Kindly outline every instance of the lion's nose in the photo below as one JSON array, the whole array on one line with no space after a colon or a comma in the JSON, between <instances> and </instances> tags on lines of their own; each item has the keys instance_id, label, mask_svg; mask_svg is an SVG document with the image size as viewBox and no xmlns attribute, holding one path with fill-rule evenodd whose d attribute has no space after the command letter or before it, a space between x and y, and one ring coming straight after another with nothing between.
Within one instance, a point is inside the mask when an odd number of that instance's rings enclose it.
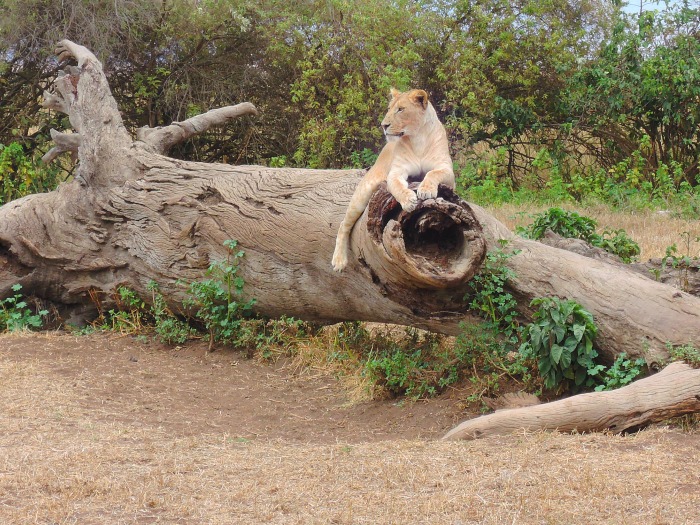
<instances>
[{"instance_id":1,"label":"lion's nose","mask_svg":"<svg viewBox=\"0 0 700 525\"><path fill-rule=\"evenodd\" d=\"M385 130L383 131L387 131L389 127L389 124L382 123L382 125L381 123L383 129Z\"/></svg>"}]
</instances>

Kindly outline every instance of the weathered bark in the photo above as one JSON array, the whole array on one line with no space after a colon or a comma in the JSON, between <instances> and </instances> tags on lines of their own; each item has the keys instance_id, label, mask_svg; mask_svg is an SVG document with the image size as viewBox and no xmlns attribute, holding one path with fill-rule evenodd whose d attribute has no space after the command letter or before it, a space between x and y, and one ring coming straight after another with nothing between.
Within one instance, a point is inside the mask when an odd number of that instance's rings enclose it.
<instances>
[{"instance_id":1,"label":"weathered bark","mask_svg":"<svg viewBox=\"0 0 700 525\"><path fill-rule=\"evenodd\" d=\"M608 430L618 433L638 428L674 417L700 411L700 370L692 368L686 364L677 362L669 365L659 373L635 382L617 390L582 394L553 402L525 407L499 410L491 414L466 421L453 429L443 437L447 440L471 439L512 433L518 431L550 430L586 432Z\"/></svg>"},{"instance_id":2,"label":"weathered bark","mask_svg":"<svg viewBox=\"0 0 700 525\"><path fill-rule=\"evenodd\" d=\"M478 206L469 205L442 187L439 198L423 201L414 212L404 213L386 192L378 191L353 231L351 263L343 273L333 273L330 263L337 229L362 171L290 169L194 163L169 158L158 153L205 127L225 123L233 114L254 111L248 104L217 110L186 122L139 133L140 140L132 141L123 124L98 60L83 47L64 41L59 51L72 53L80 65L57 79L55 92L48 95L50 106L67 112L77 133L79 165L74 180L47 194L32 195L0 207L0 296L9 295L12 284L21 283L25 291L55 302L66 315L87 316L95 293L107 301L117 285L125 285L146 296L148 282L154 280L174 307L184 299L181 282L200 279L212 261L225 259L224 240L237 239L245 253L240 272L260 314L272 316L284 314L315 321L367 320L412 325L453 335L459 331L459 322L474 320L463 297L469 290L469 280L479 268L486 250L496 248L502 238L521 253L507 261L518 277L510 284L525 318L531 314L527 305L536 296L554 295L576 299L593 313L600 328L598 344L609 361L622 351L632 356L644 355L651 363L667 356L665 345L700 341L700 300L619 267L516 237Z\"/></svg>"},{"instance_id":3,"label":"weathered bark","mask_svg":"<svg viewBox=\"0 0 700 525\"><path fill-rule=\"evenodd\" d=\"M700 261L694 260L677 262L675 266L670 258L656 258L643 262L624 264L620 258L600 248L591 245L580 239L565 238L548 230L540 241L550 246L574 252L587 257L604 260L610 263L635 271L641 275L660 282L674 286L700 298Z\"/></svg>"}]
</instances>

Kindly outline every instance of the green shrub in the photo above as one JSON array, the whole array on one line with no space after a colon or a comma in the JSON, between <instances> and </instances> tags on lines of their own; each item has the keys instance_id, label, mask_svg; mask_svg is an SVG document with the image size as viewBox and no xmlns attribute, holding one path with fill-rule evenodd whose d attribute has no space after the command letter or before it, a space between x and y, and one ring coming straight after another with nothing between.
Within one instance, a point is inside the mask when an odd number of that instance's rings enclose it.
<instances>
[{"instance_id":1,"label":"green shrub","mask_svg":"<svg viewBox=\"0 0 700 525\"><path fill-rule=\"evenodd\" d=\"M638 358L634 360L628 359L626 353L620 353L611 367L601 372L600 377L601 384L595 387L595 391L611 390L622 387L630 383L641 374L647 362L642 358Z\"/></svg>"},{"instance_id":2,"label":"green shrub","mask_svg":"<svg viewBox=\"0 0 700 525\"><path fill-rule=\"evenodd\" d=\"M596 233L597 222L593 219L581 215L576 212L565 210L557 207L553 207L546 211L535 215L532 224L524 228L518 228L517 233L527 238L538 240L544 237L547 229L565 238L581 239L591 244L619 257L625 262L629 263L639 255L640 251L639 245L627 235L623 229L613 230L606 229L602 234Z\"/></svg>"},{"instance_id":3,"label":"green shrub","mask_svg":"<svg viewBox=\"0 0 700 525\"><path fill-rule=\"evenodd\" d=\"M581 215L576 212L571 212L557 207L553 207L546 211L538 214L533 217L533 222L527 227L518 229L518 233L527 238L538 240L544 237L547 230L550 230L563 237L587 240L594 235L597 224L595 220Z\"/></svg>"},{"instance_id":4,"label":"green shrub","mask_svg":"<svg viewBox=\"0 0 700 525\"><path fill-rule=\"evenodd\" d=\"M159 291L157 283L150 281L147 288L152 294L152 304L151 309L154 320L155 327L155 331L159 340L163 343L170 345L177 344L181 344L185 342L197 332L185 322L175 316L168 306L163 296Z\"/></svg>"},{"instance_id":5,"label":"green shrub","mask_svg":"<svg viewBox=\"0 0 700 525\"><path fill-rule=\"evenodd\" d=\"M509 252L503 251L506 243L502 242L501 247L488 253L480 271L470 280L469 285L471 289L470 293L465 296L465 300L469 301L470 308L484 317L492 328L502 333L508 338L512 338L516 335L518 328L517 313L516 309L517 303L514 297L506 288L507 282L515 278L515 273L505 265L508 259L514 256L519 252Z\"/></svg>"},{"instance_id":6,"label":"green shrub","mask_svg":"<svg viewBox=\"0 0 700 525\"><path fill-rule=\"evenodd\" d=\"M236 251L237 241L229 240L223 243L228 252L226 262L215 262L211 264L206 273L211 278L190 283L187 290L188 296L182 304L191 311L194 319L203 324L209 334L209 348L213 347L214 342L220 342L237 347L244 345L249 339L249 334L244 331L244 317L250 317L255 300L246 301L243 297L244 280L237 275L239 267L239 260L245 253L241 250Z\"/></svg>"},{"instance_id":7,"label":"green shrub","mask_svg":"<svg viewBox=\"0 0 700 525\"><path fill-rule=\"evenodd\" d=\"M538 308L533 317L533 322L525 328L520 353L527 358L537 360L537 366L546 388L555 388L565 380L572 381L576 387L591 386L595 385L595 378L605 367L594 362L599 353L592 347L597 330L592 315L579 304L571 300L562 300L555 297L535 298L530 305Z\"/></svg>"},{"instance_id":8,"label":"green shrub","mask_svg":"<svg viewBox=\"0 0 700 525\"><path fill-rule=\"evenodd\" d=\"M683 361L696 368L700 368L700 349L689 343L684 345L674 345L667 343L666 347L673 360Z\"/></svg>"},{"instance_id":9,"label":"green shrub","mask_svg":"<svg viewBox=\"0 0 700 525\"><path fill-rule=\"evenodd\" d=\"M23 298L22 294L18 293L5 299L0 299L0 332L11 332L25 330L35 328L41 328L42 324L42 318L48 314L48 310L41 310L36 314L29 308L27 303ZM16 284L11 287L14 292L19 292L22 288L21 284Z\"/></svg>"},{"instance_id":10,"label":"green shrub","mask_svg":"<svg viewBox=\"0 0 700 525\"><path fill-rule=\"evenodd\" d=\"M12 143L6 146L0 144L0 205L30 194L52 190L56 187L59 181L59 171L57 167L36 164L30 157L26 155L21 145L17 143Z\"/></svg>"}]
</instances>

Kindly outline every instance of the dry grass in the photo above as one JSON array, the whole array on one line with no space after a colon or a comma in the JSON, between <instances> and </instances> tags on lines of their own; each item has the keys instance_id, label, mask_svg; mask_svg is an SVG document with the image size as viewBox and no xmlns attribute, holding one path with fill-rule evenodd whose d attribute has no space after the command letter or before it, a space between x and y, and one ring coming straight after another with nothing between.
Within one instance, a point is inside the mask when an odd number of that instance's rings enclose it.
<instances>
[{"instance_id":1,"label":"dry grass","mask_svg":"<svg viewBox=\"0 0 700 525\"><path fill-rule=\"evenodd\" d=\"M90 409L80 374L66 377L38 359L15 360L0 351L0 524L50 524L310 524L565 524L700 524L700 436L657 428L631 436L532 434L464 443L424 441L391 441L372 443L320 445L261 440L247 441L226 432L203 431L185 436L150 420L130 418L131 403L112 409L109 421ZM27 344L41 343L39 339L27 338Z\"/></svg>"},{"instance_id":2,"label":"dry grass","mask_svg":"<svg viewBox=\"0 0 700 525\"><path fill-rule=\"evenodd\" d=\"M630 237L640 245L641 251L640 260L644 261L652 258L665 256L666 247L676 244L681 254L685 254L681 232L689 232L692 240L700 236L700 221L676 218L672 214L649 211L628 212L612 211L607 206L581 207L565 205L564 208L595 219L598 223L600 232L605 228L616 229L624 229ZM520 205L507 204L486 209L512 230L517 226L526 226L532 222L531 215L545 211L548 206ZM700 242L692 242L690 256L700 257Z\"/></svg>"}]
</instances>

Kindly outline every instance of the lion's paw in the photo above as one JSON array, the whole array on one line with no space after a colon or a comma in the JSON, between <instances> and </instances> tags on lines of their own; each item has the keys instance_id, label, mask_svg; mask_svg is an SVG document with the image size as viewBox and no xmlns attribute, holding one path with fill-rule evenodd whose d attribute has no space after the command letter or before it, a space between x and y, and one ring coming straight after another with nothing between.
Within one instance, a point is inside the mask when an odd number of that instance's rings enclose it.
<instances>
[{"instance_id":1,"label":"lion's paw","mask_svg":"<svg viewBox=\"0 0 700 525\"><path fill-rule=\"evenodd\" d=\"M418 198L413 191L409 191L409 193L404 201L400 202L401 206L404 211L409 212L413 211L416 207L418 203Z\"/></svg>"},{"instance_id":2,"label":"lion's paw","mask_svg":"<svg viewBox=\"0 0 700 525\"><path fill-rule=\"evenodd\" d=\"M417 189L417 197L422 200L430 199L437 197L438 191L437 185L429 184L425 184L424 180Z\"/></svg>"},{"instance_id":3,"label":"lion's paw","mask_svg":"<svg viewBox=\"0 0 700 525\"><path fill-rule=\"evenodd\" d=\"M341 250L336 250L333 255L332 262L333 269L337 272L341 272L347 265L348 261L347 255Z\"/></svg>"}]
</instances>

